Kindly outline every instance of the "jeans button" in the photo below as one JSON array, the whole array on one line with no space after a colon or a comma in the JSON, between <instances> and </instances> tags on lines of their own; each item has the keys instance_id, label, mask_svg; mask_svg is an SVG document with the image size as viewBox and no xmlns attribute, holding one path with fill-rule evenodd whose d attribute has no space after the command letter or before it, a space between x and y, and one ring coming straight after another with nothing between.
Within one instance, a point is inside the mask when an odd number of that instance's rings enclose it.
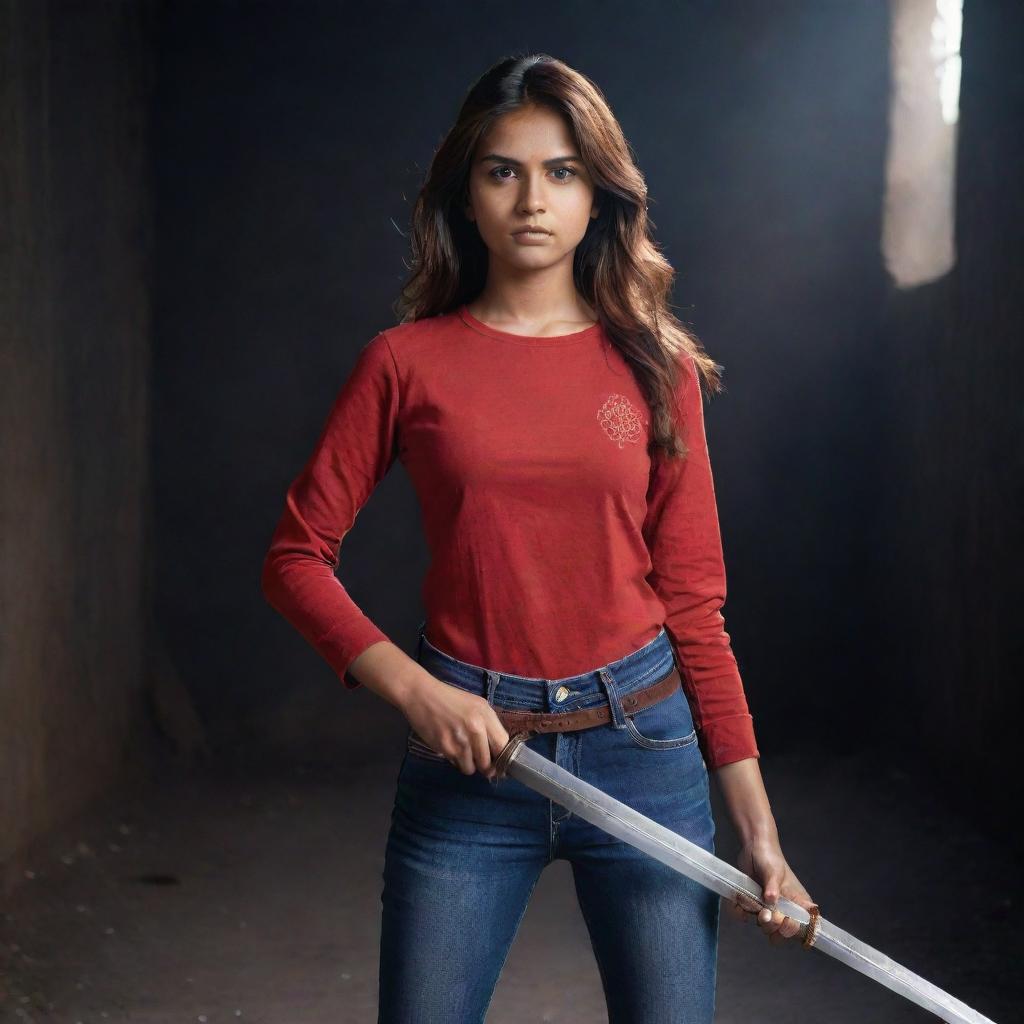
<instances>
[{"instance_id":1,"label":"jeans button","mask_svg":"<svg viewBox=\"0 0 1024 1024\"><path fill-rule=\"evenodd\" d=\"M554 700L559 703L563 702L570 694L570 692L564 685L559 687L554 696Z\"/></svg>"}]
</instances>

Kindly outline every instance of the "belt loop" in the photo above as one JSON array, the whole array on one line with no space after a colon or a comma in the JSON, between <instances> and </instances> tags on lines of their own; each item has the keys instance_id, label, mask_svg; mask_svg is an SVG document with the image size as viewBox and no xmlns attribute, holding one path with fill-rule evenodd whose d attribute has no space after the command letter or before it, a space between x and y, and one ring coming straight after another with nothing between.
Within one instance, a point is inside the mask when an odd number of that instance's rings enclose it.
<instances>
[{"instance_id":1,"label":"belt loop","mask_svg":"<svg viewBox=\"0 0 1024 1024\"><path fill-rule=\"evenodd\" d=\"M418 663L422 663L422 653L423 643L425 636L425 630L426 620L423 620L420 624L418 628L417 655L416 659Z\"/></svg>"},{"instance_id":2,"label":"belt loop","mask_svg":"<svg viewBox=\"0 0 1024 1024\"><path fill-rule=\"evenodd\" d=\"M683 677L682 666L675 644L668 632L667 628L664 624L661 629L664 634L664 642L670 650L674 666L679 671L681 679Z\"/></svg>"},{"instance_id":3,"label":"belt loop","mask_svg":"<svg viewBox=\"0 0 1024 1024\"><path fill-rule=\"evenodd\" d=\"M499 673L490 670L486 670L486 680L485 684L486 690L486 698L489 705L494 706L495 693L501 678Z\"/></svg>"},{"instance_id":4,"label":"belt loop","mask_svg":"<svg viewBox=\"0 0 1024 1024\"><path fill-rule=\"evenodd\" d=\"M626 728L626 720L612 672L607 668L599 669L599 675L607 695L611 714L612 723L616 729Z\"/></svg>"}]
</instances>

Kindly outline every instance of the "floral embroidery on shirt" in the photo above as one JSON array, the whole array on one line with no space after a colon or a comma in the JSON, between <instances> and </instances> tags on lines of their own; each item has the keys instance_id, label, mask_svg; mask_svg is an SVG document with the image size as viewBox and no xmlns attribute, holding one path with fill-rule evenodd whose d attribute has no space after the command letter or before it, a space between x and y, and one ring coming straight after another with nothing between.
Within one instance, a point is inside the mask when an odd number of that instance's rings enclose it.
<instances>
[{"instance_id":1,"label":"floral embroidery on shirt","mask_svg":"<svg viewBox=\"0 0 1024 1024\"><path fill-rule=\"evenodd\" d=\"M625 442L639 443L643 434L643 425L647 422L626 396L621 394L611 394L598 411L597 418L605 433L622 448Z\"/></svg>"}]
</instances>

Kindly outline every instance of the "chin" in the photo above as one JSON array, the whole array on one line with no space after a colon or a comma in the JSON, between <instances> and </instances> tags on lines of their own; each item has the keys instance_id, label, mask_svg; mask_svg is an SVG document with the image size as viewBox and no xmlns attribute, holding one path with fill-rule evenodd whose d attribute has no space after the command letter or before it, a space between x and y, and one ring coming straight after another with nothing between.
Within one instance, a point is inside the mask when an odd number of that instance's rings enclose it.
<instances>
[{"instance_id":1,"label":"chin","mask_svg":"<svg viewBox=\"0 0 1024 1024\"><path fill-rule=\"evenodd\" d=\"M553 266L561 261L565 254L549 251L545 253L538 253L534 255L521 253L513 254L504 261L512 266L524 269L537 270Z\"/></svg>"}]
</instances>

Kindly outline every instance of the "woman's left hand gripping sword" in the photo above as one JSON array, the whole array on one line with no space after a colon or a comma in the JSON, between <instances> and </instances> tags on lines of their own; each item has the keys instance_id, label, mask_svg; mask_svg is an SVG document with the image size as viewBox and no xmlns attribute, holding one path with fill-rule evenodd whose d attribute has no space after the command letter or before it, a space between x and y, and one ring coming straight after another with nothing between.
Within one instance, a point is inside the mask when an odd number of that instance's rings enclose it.
<instances>
[{"instance_id":1,"label":"woman's left hand gripping sword","mask_svg":"<svg viewBox=\"0 0 1024 1024\"><path fill-rule=\"evenodd\" d=\"M734 900L741 894L763 907L763 888L751 877L690 841L592 786L525 745L530 733L514 733L494 762L496 780L508 776L548 797L572 813L645 852L721 896ZM811 912L780 896L774 908L800 923L803 947L824 952L937 1015L942 1020L956 1024L992 1024L996 1023L819 915L816 908Z\"/></svg>"}]
</instances>

